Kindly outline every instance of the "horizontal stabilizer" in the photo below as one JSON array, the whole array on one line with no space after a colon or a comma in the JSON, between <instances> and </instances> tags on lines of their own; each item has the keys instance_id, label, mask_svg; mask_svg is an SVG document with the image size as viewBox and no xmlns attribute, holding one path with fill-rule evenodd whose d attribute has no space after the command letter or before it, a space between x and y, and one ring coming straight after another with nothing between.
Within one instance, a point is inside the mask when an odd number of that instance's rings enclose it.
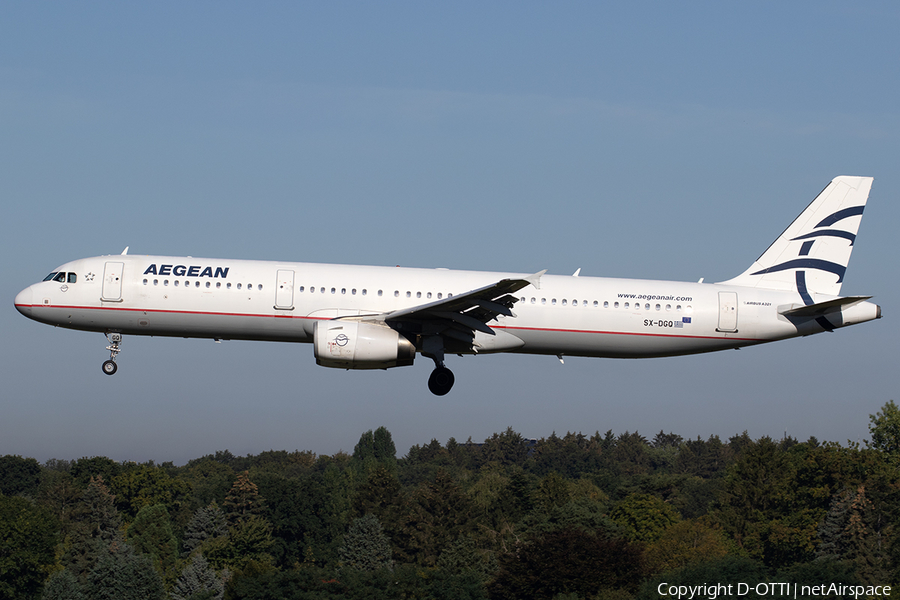
<instances>
[{"instance_id":1,"label":"horizontal stabilizer","mask_svg":"<svg viewBox=\"0 0 900 600\"><path fill-rule=\"evenodd\" d=\"M832 300L809 305L801 305L793 304L784 306L779 308L778 312L784 316L803 317L814 317L841 310L855 305L865 301L871 298L871 296L852 296Z\"/></svg>"}]
</instances>

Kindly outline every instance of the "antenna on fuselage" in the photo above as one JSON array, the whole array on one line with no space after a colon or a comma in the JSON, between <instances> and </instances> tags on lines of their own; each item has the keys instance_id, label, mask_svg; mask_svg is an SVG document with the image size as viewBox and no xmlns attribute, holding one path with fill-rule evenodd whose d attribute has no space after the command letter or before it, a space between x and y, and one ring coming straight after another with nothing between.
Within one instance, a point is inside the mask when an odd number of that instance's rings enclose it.
<instances>
[{"instance_id":1,"label":"antenna on fuselage","mask_svg":"<svg viewBox=\"0 0 900 600\"><path fill-rule=\"evenodd\" d=\"M121 255L127 255L129 248L129 246L126 246L124 250L122 251Z\"/></svg>"}]
</instances>

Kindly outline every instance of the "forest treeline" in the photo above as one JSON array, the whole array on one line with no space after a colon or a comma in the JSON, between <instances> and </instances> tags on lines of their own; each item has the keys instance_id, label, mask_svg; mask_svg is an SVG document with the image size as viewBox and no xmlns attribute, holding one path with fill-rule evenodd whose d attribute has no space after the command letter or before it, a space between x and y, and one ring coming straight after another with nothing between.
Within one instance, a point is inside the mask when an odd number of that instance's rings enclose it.
<instances>
[{"instance_id":1,"label":"forest treeline","mask_svg":"<svg viewBox=\"0 0 900 600\"><path fill-rule=\"evenodd\" d=\"M885 586L900 579L900 413L892 400L870 419L871 440L864 445L749 437L746 432L729 438L688 439L662 431L650 438L636 432L552 435L531 441L509 428L479 443L431 440L398 457L390 432L383 427L363 433L352 452L322 457L307 451L271 451L240 457L225 450L182 465L120 462L103 457L39 461L12 455L0 457L0 598L153 600L394 598L453 599L659 599L658 586L772 582Z\"/></svg>"}]
</instances>

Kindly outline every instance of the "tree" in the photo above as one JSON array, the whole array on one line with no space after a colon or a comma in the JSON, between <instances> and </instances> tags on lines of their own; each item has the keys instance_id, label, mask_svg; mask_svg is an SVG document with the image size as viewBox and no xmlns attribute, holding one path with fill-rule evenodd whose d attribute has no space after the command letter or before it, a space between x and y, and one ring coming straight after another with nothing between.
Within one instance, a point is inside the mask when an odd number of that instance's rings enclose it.
<instances>
[{"instance_id":1,"label":"tree","mask_svg":"<svg viewBox=\"0 0 900 600\"><path fill-rule=\"evenodd\" d=\"M165 581L171 581L174 576L174 571L178 556L178 548L177 541L173 532L166 507L161 504L143 507L128 530L128 541L137 552L150 557L156 570Z\"/></svg>"},{"instance_id":2,"label":"tree","mask_svg":"<svg viewBox=\"0 0 900 600\"><path fill-rule=\"evenodd\" d=\"M41 600L88 600L83 591L80 583L75 575L66 569L62 569L53 573L45 584L43 592L41 596Z\"/></svg>"},{"instance_id":3,"label":"tree","mask_svg":"<svg viewBox=\"0 0 900 600\"><path fill-rule=\"evenodd\" d=\"M88 597L92 600L164 600L165 592L163 581L155 570L149 557L136 554L127 546L123 546L119 551L102 555L97 564L88 574L86 588Z\"/></svg>"},{"instance_id":4,"label":"tree","mask_svg":"<svg viewBox=\"0 0 900 600\"><path fill-rule=\"evenodd\" d=\"M384 533L380 522L374 515L368 514L354 520L344 538L341 546L338 551L339 562L347 568L370 571L384 568L391 569L393 562L391 557L392 553L390 542Z\"/></svg>"},{"instance_id":5,"label":"tree","mask_svg":"<svg viewBox=\"0 0 900 600\"><path fill-rule=\"evenodd\" d=\"M69 546L61 561L64 567L68 569L83 582L88 574L96 565L101 556L119 551L124 546L125 541L120 530L121 521L115 506L115 500L100 476L92 476L79 505L73 512Z\"/></svg>"},{"instance_id":6,"label":"tree","mask_svg":"<svg viewBox=\"0 0 900 600\"><path fill-rule=\"evenodd\" d=\"M240 570L252 563L271 566L274 561L270 552L274 544L272 536L272 525L265 519L257 515L250 515L229 528L229 534L209 541L204 546L204 553L206 557L215 568L220 570L226 568L234 570Z\"/></svg>"},{"instance_id":7,"label":"tree","mask_svg":"<svg viewBox=\"0 0 900 600\"><path fill-rule=\"evenodd\" d=\"M892 456L900 455L900 409L891 399L874 415L870 415L870 422L869 431L872 436L870 446Z\"/></svg>"},{"instance_id":8,"label":"tree","mask_svg":"<svg viewBox=\"0 0 900 600\"><path fill-rule=\"evenodd\" d=\"M201 553L197 553L192 558L190 562L184 569L175 583L171 593L172 600L191 600L202 594L205 599L212 600L223 600L227 571L224 577L219 577L211 567Z\"/></svg>"},{"instance_id":9,"label":"tree","mask_svg":"<svg viewBox=\"0 0 900 600\"><path fill-rule=\"evenodd\" d=\"M197 509L185 530L183 541L184 556L188 555L206 540L229 534L225 513L212 501L208 506Z\"/></svg>"},{"instance_id":10,"label":"tree","mask_svg":"<svg viewBox=\"0 0 900 600\"><path fill-rule=\"evenodd\" d=\"M681 518L677 511L661 499L654 495L634 493L630 495L618 503L609 515L612 520L624 527L628 539L632 541L651 542L660 538L665 530L678 522Z\"/></svg>"},{"instance_id":11,"label":"tree","mask_svg":"<svg viewBox=\"0 0 900 600\"><path fill-rule=\"evenodd\" d=\"M115 477L110 483L110 490L116 494L117 507L130 518L134 518L143 507L164 504L171 514L177 515L187 503L190 493L190 486L181 479L172 477L162 468L150 465L142 465L131 467Z\"/></svg>"},{"instance_id":12,"label":"tree","mask_svg":"<svg viewBox=\"0 0 900 600\"><path fill-rule=\"evenodd\" d=\"M682 521L671 526L646 548L645 555L648 571L658 573L675 570L692 564L724 558L729 553L729 542L722 530L709 525L705 519Z\"/></svg>"},{"instance_id":13,"label":"tree","mask_svg":"<svg viewBox=\"0 0 900 600\"><path fill-rule=\"evenodd\" d=\"M56 542L56 523L51 515L25 498L0 496L0 600L10 599L33 598L38 594L50 568L55 562L54 550Z\"/></svg>"},{"instance_id":14,"label":"tree","mask_svg":"<svg viewBox=\"0 0 900 600\"><path fill-rule=\"evenodd\" d=\"M633 590L642 575L641 552L638 546L620 539L611 538L578 529L563 529L544 534L511 552L500 557L500 568L496 577L488 586L490 597L501 600L527 598L550 600L560 594L577 594L581 597L593 597L600 590Z\"/></svg>"},{"instance_id":15,"label":"tree","mask_svg":"<svg viewBox=\"0 0 900 600\"><path fill-rule=\"evenodd\" d=\"M40 482L41 470L40 464L34 458L26 458L16 455L5 455L0 458L0 494L8 496L19 495L32 495L36 492Z\"/></svg>"},{"instance_id":16,"label":"tree","mask_svg":"<svg viewBox=\"0 0 900 600\"><path fill-rule=\"evenodd\" d=\"M262 514L264 499L259 495L258 486L250 480L248 470L239 474L224 502L226 517L230 526L246 520L253 516L258 516Z\"/></svg>"}]
</instances>

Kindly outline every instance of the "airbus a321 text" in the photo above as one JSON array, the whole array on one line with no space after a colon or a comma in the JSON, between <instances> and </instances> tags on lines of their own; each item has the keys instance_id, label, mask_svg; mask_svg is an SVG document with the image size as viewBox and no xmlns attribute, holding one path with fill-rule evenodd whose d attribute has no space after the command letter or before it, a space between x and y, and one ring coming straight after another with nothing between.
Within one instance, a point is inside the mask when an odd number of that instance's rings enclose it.
<instances>
[{"instance_id":1,"label":"airbus a321 text","mask_svg":"<svg viewBox=\"0 0 900 600\"><path fill-rule=\"evenodd\" d=\"M14 299L17 310L30 319L55 326L106 334L110 356L101 366L104 374L115 374L123 335L131 335L279 341L312 343L317 365L344 369L382 369L411 365L419 353L435 362L428 384L434 395L449 393L455 378L445 364L445 356L504 352L564 356L631 358L674 356L731 349L832 330L882 317L880 307L867 301L869 296L840 296L842 283L872 183L872 177L836 177L747 270L730 280L713 284L647 280L528 274L135 255L115 255L75 260L57 267L42 281L26 288Z\"/></svg>"}]
</instances>

